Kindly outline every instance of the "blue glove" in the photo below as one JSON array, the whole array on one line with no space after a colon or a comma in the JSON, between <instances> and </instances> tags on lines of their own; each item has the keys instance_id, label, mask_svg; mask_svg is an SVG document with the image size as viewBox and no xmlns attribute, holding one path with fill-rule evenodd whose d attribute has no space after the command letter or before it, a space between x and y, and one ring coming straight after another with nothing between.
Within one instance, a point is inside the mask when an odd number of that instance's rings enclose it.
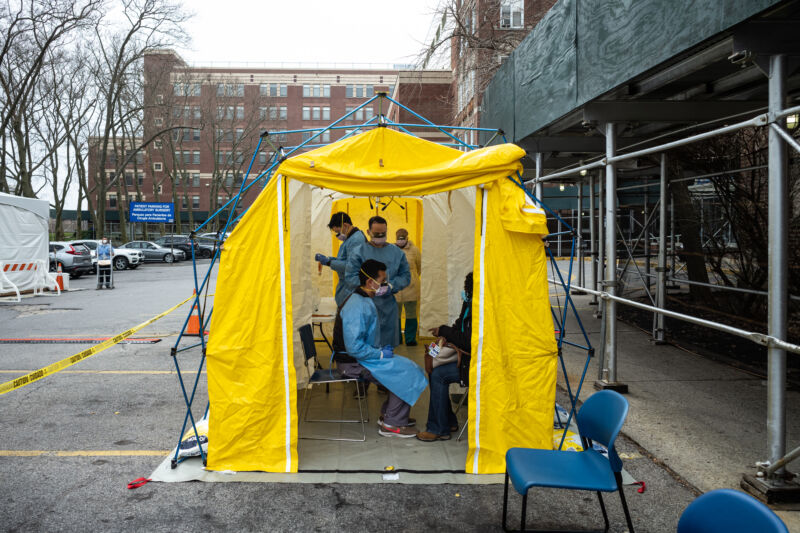
<instances>
[{"instance_id":1,"label":"blue glove","mask_svg":"<svg viewBox=\"0 0 800 533\"><path fill-rule=\"evenodd\" d=\"M393 351L393 349L391 345L386 345L381 348L381 359L388 359L393 357L394 356Z\"/></svg>"},{"instance_id":2,"label":"blue glove","mask_svg":"<svg viewBox=\"0 0 800 533\"><path fill-rule=\"evenodd\" d=\"M326 266L330 265L331 258L322 254L318 253L315 256L315 260Z\"/></svg>"}]
</instances>

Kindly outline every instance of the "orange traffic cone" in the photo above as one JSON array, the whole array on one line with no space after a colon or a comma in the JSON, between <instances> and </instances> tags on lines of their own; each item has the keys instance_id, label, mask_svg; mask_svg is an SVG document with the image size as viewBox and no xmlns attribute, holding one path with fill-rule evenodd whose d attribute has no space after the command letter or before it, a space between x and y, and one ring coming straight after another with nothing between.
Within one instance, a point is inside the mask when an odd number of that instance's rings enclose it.
<instances>
[{"instance_id":1,"label":"orange traffic cone","mask_svg":"<svg viewBox=\"0 0 800 533\"><path fill-rule=\"evenodd\" d=\"M57 269L56 282L59 288L59 290L64 291L64 286L62 268L61 264L59 263L57 267Z\"/></svg>"},{"instance_id":2,"label":"orange traffic cone","mask_svg":"<svg viewBox=\"0 0 800 533\"><path fill-rule=\"evenodd\" d=\"M185 333L185 335L193 335L200 336L200 318L196 311L198 310L197 303L195 303L192 309L187 326ZM196 295L196 290L193 290L193 295Z\"/></svg>"}]
</instances>

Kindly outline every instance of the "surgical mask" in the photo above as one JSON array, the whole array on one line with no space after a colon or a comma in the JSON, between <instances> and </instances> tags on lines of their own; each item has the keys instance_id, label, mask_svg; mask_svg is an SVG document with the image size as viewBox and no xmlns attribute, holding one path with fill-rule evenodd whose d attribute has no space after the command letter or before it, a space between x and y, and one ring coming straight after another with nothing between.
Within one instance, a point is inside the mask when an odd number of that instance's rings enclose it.
<instances>
[{"instance_id":1,"label":"surgical mask","mask_svg":"<svg viewBox=\"0 0 800 533\"><path fill-rule=\"evenodd\" d=\"M347 237L343 232L342 234L341 232L336 234L336 238L343 242L347 239Z\"/></svg>"},{"instance_id":2,"label":"surgical mask","mask_svg":"<svg viewBox=\"0 0 800 533\"><path fill-rule=\"evenodd\" d=\"M466 292L462 290L461 293L461 297L464 302L469 302L471 299L467 294Z\"/></svg>"},{"instance_id":3,"label":"surgical mask","mask_svg":"<svg viewBox=\"0 0 800 533\"><path fill-rule=\"evenodd\" d=\"M396 245L401 248L405 247L408 241L406 240L408 239L399 239L396 241Z\"/></svg>"},{"instance_id":4,"label":"surgical mask","mask_svg":"<svg viewBox=\"0 0 800 533\"><path fill-rule=\"evenodd\" d=\"M382 237L372 237L371 242L374 244L378 245L382 245L386 244L387 239L386 239L385 235Z\"/></svg>"},{"instance_id":5,"label":"surgical mask","mask_svg":"<svg viewBox=\"0 0 800 533\"><path fill-rule=\"evenodd\" d=\"M376 296L384 296L392 289L392 285L385 281L379 284L379 289L366 289L374 292ZM372 281L377 284L379 283L374 279L361 269L360 271L366 275L368 279Z\"/></svg>"},{"instance_id":6,"label":"surgical mask","mask_svg":"<svg viewBox=\"0 0 800 533\"><path fill-rule=\"evenodd\" d=\"M385 281L377 290L375 293L376 296L383 296L389 293L390 289L390 286Z\"/></svg>"}]
</instances>

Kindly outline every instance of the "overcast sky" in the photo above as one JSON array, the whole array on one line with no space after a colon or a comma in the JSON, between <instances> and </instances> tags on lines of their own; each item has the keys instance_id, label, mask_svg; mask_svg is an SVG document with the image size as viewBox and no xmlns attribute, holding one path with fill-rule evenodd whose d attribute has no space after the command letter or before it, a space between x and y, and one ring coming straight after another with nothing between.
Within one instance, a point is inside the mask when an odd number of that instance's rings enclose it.
<instances>
[{"instance_id":1,"label":"overcast sky","mask_svg":"<svg viewBox=\"0 0 800 533\"><path fill-rule=\"evenodd\" d=\"M434 12L439 0L296 0L288 2L243 0L193 0L184 4L196 15L187 26L192 39L191 49L180 52L189 63L230 62L269 62L278 61L340 63L412 63L415 57L433 34Z\"/></svg>"}]
</instances>

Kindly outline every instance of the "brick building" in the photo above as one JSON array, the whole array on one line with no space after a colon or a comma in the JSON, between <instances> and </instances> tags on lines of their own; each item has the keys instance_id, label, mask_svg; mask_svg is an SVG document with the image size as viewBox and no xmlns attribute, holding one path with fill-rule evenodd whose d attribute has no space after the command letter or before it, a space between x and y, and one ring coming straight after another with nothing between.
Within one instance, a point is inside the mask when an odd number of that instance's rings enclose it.
<instances>
[{"instance_id":1,"label":"brick building","mask_svg":"<svg viewBox=\"0 0 800 533\"><path fill-rule=\"evenodd\" d=\"M189 66L172 50L151 50L144 58L144 110L141 137L115 140L107 149L105 171L109 186L104 198L95 197L95 202L102 202L105 210L107 231L119 238L142 234L145 228L121 228L118 221L126 219L128 201L174 202L177 220L176 232L188 232L236 194L252 160L251 177L266 169L279 148L295 146L381 91L387 92L413 108L423 108L435 122L444 123L452 116L447 98L450 82L450 71L405 71L397 69L222 68ZM326 143L335 141L380 113L405 121L412 119L411 114L392 109L379 99L339 124L343 128L326 132L312 142ZM88 164L90 177L98 176L99 148L95 139L90 145ZM144 149L132 156L123 173L119 170L125 154L144 144ZM238 210L249 205L261 189L253 186ZM272 133L265 137L253 160L260 135L265 130ZM278 132L287 130L311 130L287 135ZM160 231L159 227L149 227L148 231Z\"/></svg>"},{"instance_id":2,"label":"brick building","mask_svg":"<svg viewBox=\"0 0 800 533\"><path fill-rule=\"evenodd\" d=\"M453 114L452 124L470 127L492 127L492 124L481 124L480 116L483 93L497 69L554 4L557 0L449 0L453 5L453 10L457 15L450 52L452 74ZM479 142L475 131L462 134L465 141L475 145Z\"/></svg>"}]
</instances>

